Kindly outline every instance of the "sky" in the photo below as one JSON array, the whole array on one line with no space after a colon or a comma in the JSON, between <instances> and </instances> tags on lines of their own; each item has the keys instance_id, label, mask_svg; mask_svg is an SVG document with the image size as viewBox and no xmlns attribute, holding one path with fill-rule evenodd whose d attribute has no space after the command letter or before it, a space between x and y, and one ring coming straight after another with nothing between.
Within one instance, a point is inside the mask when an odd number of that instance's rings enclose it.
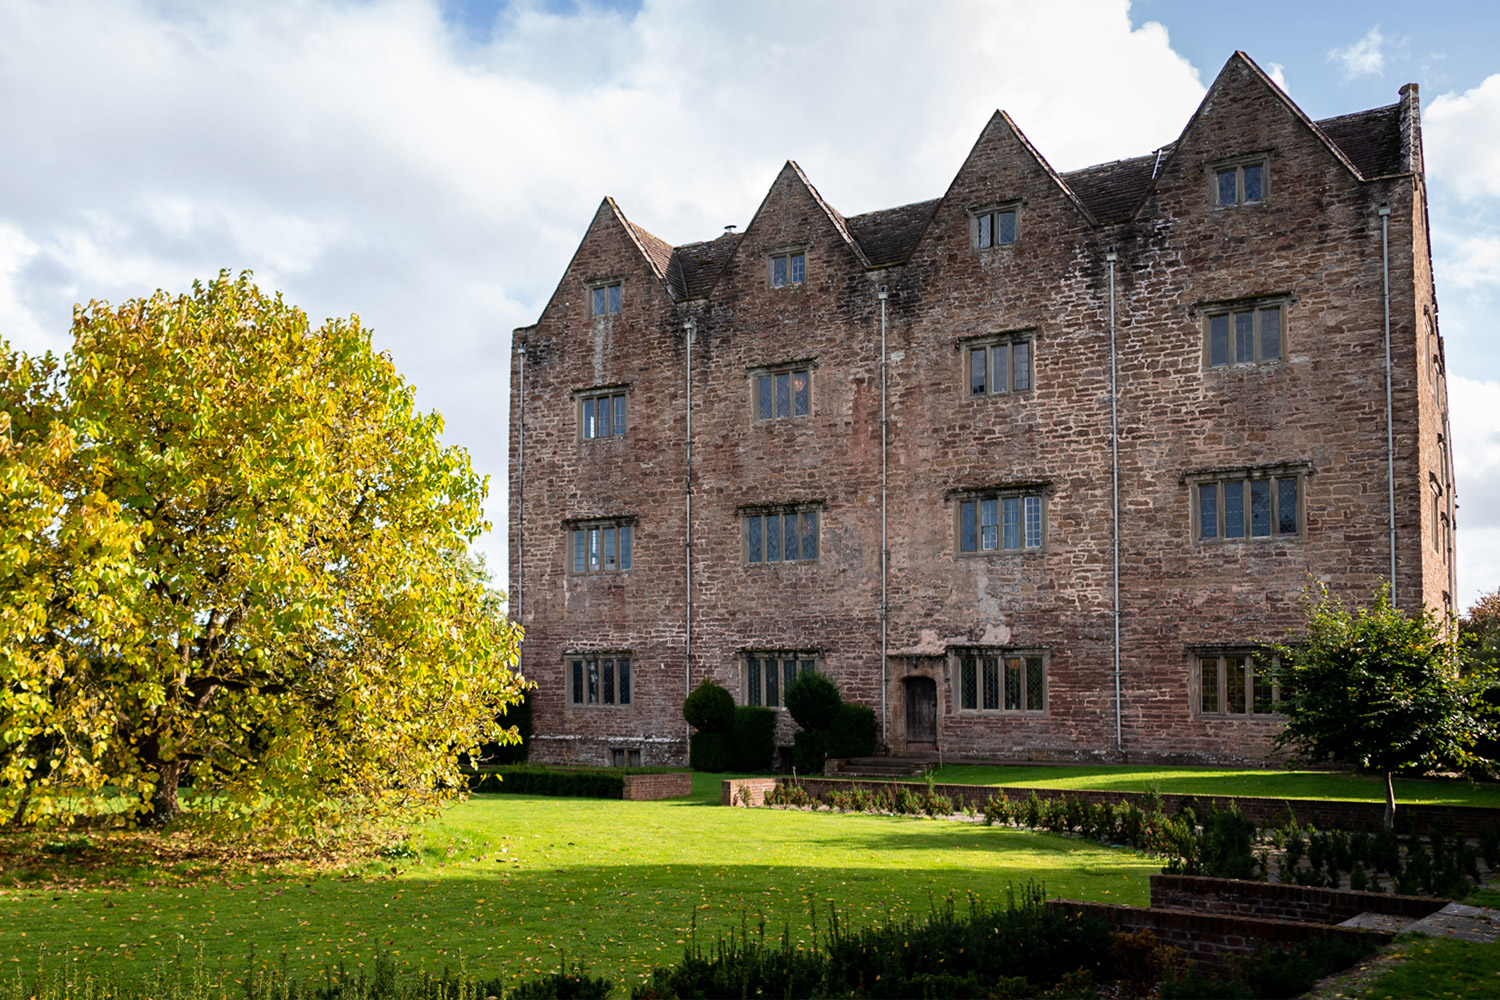
<instances>
[{"instance_id":1,"label":"sky","mask_svg":"<svg viewBox=\"0 0 1500 1000\"><path fill-rule=\"evenodd\" d=\"M1146 153L1176 138L1231 52L1244 49L1315 119L1393 103L1403 83L1420 84L1441 332L1445 335L1458 487L1459 607L1500 585L1500 344L1486 322L1500 306L1500 4L1268 1L1232 9L1184 0L822 0L588 2L561 0L295 0L246 4L185 0L0 0L0 337L26 352L66 351L73 304L188 290L193 280L246 269L318 320L357 313L417 391L418 405L445 415L445 441L465 447L490 481L489 517L496 527L477 544L504 586L510 331L536 321L603 196L613 195L631 220L676 245L746 225L785 160L796 159L829 203L848 215L940 196L994 109L1005 109L1058 170Z\"/></svg>"}]
</instances>

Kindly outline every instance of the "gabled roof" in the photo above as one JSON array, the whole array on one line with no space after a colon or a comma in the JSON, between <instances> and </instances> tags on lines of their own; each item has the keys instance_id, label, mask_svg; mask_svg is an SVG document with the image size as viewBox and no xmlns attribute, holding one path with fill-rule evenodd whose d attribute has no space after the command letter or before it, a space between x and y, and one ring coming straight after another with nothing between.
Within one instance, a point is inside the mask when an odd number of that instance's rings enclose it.
<instances>
[{"instance_id":1,"label":"gabled roof","mask_svg":"<svg viewBox=\"0 0 1500 1000\"><path fill-rule=\"evenodd\" d=\"M1004 111L996 112L985 130L998 123L1007 128L1091 226L1127 222L1140 212L1163 169L1178 149L1180 139L1146 155L1100 164L1062 174L1055 171ZM1402 130L1402 104L1395 104L1313 122L1245 52L1235 51L1213 86L1238 59L1361 181L1410 171ZM782 172L792 172L864 267L879 268L906 262L943 199L932 199L846 218L825 201L796 162L787 161ZM716 239L674 247L629 221L611 198L605 200L674 301L708 296L744 234L726 233ZM1203 113L1214 86L1182 131L1184 136Z\"/></svg>"}]
</instances>

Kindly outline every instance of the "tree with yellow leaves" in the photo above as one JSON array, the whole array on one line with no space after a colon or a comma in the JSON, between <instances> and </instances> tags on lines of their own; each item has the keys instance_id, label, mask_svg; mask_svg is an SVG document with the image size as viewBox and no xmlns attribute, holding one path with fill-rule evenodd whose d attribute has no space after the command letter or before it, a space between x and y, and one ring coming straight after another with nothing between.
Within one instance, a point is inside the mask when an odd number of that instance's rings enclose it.
<instances>
[{"instance_id":1,"label":"tree with yellow leaves","mask_svg":"<svg viewBox=\"0 0 1500 1000\"><path fill-rule=\"evenodd\" d=\"M0 579L0 622L42 619L36 594L72 573L100 581L68 614L48 626L47 645L60 651L45 667L62 688L89 691L85 764L43 750L84 720L41 721L66 710L57 693L41 694L42 659L12 655L15 633L0 636L3 679L36 706L23 725L0 724L9 804L48 802L41 814L69 815L105 786L128 797L144 823L168 824L183 810L179 789L192 784L194 811L230 823L307 829L431 805L462 784L458 759L478 744L507 737L495 718L521 696L523 682L514 668L520 632L499 614L466 547L481 530L485 486L463 450L440 443L441 417L415 411L412 391L353 316L311 329L303 312L255 288L248 275L223 274L186 295L157 294L116 307L98 301L75 311L73 348L46 392L30 391L38 413L53 410L48 436L33 428L12 464L40 483L37 504L6 504L0 539L39 535L55 554ZM46 365L13 356L13 373ZM11 376L12 384L37 384L38 375Z\"/></svg>"}]
</instances>

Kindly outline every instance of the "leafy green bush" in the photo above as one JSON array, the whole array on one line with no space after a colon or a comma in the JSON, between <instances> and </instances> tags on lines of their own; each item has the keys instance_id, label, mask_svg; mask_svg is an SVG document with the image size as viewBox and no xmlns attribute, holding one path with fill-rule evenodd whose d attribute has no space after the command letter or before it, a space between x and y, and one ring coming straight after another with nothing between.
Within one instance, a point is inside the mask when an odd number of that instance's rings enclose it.
<instances>
[{"instance_id":1,"label":"leafy green bush","mask_svg":"<svg viewBox=\"0 0 1500 1000\"><path fill-rule=\"evenodd\" d=\"M803 729L794 733L793 742L794 765L799 774L822 774L824 769L824 760L826 752L826 736L821 730Z\"/></svg>"},{"instance_id":2,"label":"leafy green bush","mask_svg":"<svg viewBox=\"0 0 1500 1000\"><path fill-rule=\"evenodd\" d=\"M839 712L842 701L836 684L826 676L816 671L810 671L801 674L784 692L784 702L794 721L804 730L825 731L833 724Z\"/></svg>"},{"instance_id":3,"label":"leafy green bush","mask_svg":"<svg viewBox=\"0 0 1500 1000\"><path fill-rule=\"evenodd\" d=\"M689 766L695 771L711 773L723 773L732 770L734 766L734 750L730 734L726 732L712 732L699 730L692 733L689 739Z\"/></svg>"},{"instance_id":4,"label":"leafy green bush","mask_svg":"<svg viewBox=\"0 0 1500 1000\"><path fill-rule=\"evenodd\" d=\"M757 706L736 706L734 713L730 736L734 770L742 772L768 771L772 769L775 751L775 737L776 715L773 709Z\"/></svg>"},{"instance_id":5,"label":"leafy green bush","mask_svg":"<svg viewBox=\"0 0 1500 1000\"><path fill-rule=\"evenodd\" d=\"M1007 825L1012 815L1008 798L1004 792L997 792L990 795L987 799L984 806L984 816L987 825Z\"/></svg>"},{"instance_id":6,"label":"leafy green bush","mask_svg":"<svg viewBox=\"0 0 1500 1000\"><path fill-rule=\"evenodd\" d=\"M842 703L827 731L828 739L827 753L831 758L870 757L875 752L877 740L877 724L874 711L866 706L850 703Z\"/></svg>"},{"instance_id":7,"label":"leafy green bush","mask_svg":"<svg viewBox=\"0 0 1500 1000\"><path fill-rule=\"evenodd\" d=\"M683 705L683 716L692 727L702 733L715 733L728 734L732 728L735 712L734 700L730 692L710 679L706 678L686 698Z\"/></svg>"}]
</instances>

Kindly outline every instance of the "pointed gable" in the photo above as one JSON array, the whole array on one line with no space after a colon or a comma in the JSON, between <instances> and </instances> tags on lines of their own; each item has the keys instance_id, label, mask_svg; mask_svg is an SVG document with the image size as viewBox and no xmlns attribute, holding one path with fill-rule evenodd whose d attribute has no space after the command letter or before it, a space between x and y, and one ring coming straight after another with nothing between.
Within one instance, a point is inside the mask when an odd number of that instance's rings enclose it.
<instances>
[{"instance_id":1,"label":"pointed gable","mask_svg":"<svg viewBox=\"0 0 1500 1000\"><path fill-rule=\"evenodd\" d=\"M1334 164L1354 180L1364 179L1360 168L1320 124L1312 120L1246 53L1236 50L1214 80L1142 199L1137 215L1154 196L1175 204L1175 209L1158 208L1156 212L1170 215L1210 206L1209 172L1219 163L1263 155L1272 200L1291 162L1284 157L1293 150L1317 154L1325 164Z\"/></svg>"},{"instance_id":2,"label":"pointed gable","mask_svg":"<svg viewBox=\"0 0 1500 1000\"><path fill-rule=\"evenodd\" d=\"M826 277L838 269L870 267L870 261L842 215L825 201L797 164L787 160L747 227L732 247L720 270L715 289L722 289L726 282L734 287L727 294L757 294L768 289L768 268L771 260L780 253L804 255L804 283L810 285L826 284ZM722 239L709 246L729 241Z\"/></svg>"}]
</instances>

